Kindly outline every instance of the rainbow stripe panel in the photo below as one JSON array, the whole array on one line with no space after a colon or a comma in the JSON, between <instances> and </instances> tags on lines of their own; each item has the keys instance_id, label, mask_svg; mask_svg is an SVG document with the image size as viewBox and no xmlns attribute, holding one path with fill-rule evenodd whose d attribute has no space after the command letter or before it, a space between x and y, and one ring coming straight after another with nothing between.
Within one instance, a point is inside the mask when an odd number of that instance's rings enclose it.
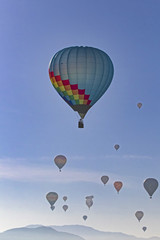
<instances>
[{"instance_id":1,"label":"rainbow stripe panel","mask_svg":"<svg viewBox=\"0 0 160 240\"><path fill-rule=\"evenodd\" d=\"M62 80L60 75L55 76L53 71L50 71L49 69L49 74L52 84L60 95L68 104L72 106L73 105L90 105L91 101L90 98L89 100L90 95L85 94L85 89L80 89L78 88L78 84L70 84L70 83L69 79L65 80Z\"/></svg>"}]
</instances>

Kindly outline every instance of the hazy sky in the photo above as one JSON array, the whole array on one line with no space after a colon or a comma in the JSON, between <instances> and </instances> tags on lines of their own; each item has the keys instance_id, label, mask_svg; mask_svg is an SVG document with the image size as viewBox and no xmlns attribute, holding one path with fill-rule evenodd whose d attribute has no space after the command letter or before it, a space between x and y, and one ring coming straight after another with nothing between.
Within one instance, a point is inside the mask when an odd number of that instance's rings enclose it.
<instances>
[{"instance_id":1,"label":"hazy sky","mask_svg":"<svg viewBox=\"0 0 160 240\"><path fill-rule=\"evenodd\" d=\"M160 187L155 193L151 201L143 187L143 181L149 177L155 177L160 183L160 126L160 103L160 66L160 0L154 0L32 0L0 0L0 128L0 231L29 224L57 225L74 224L82 224L106 231L121 232L143 237L160 236L160 210L159 205ZM85 129L78 129L78 116L60 97L53 88L48 75L48 64L53 55L58 51L68 46L90 46L98 48L106 52L113 61L115 71L112 83L107 91L99 101L89 110L84 121ZM49 191L55 191L60 195L53 213L45 197ZM66 156L68 161L60 174L52 159L60 153ZM89 211L85 204L86 195L94 195L94 204ZM123 181L124 185L118 196L112 184L118 180ZM134 214L138 210L144 211L144 216L139 224ZM101 175L108 175L110 179L105 188L100 180ZM67 203L69 207L68 212L62 210L64 194L68 196ZM114 146L117 142L121 148L116 152ZM136 107L138 102L143 102L141 110ZM85 223L81 217L88 214L88 218ZM147 226L147 232L142 231L143 226Z\"/></svg>"}]
</instances>

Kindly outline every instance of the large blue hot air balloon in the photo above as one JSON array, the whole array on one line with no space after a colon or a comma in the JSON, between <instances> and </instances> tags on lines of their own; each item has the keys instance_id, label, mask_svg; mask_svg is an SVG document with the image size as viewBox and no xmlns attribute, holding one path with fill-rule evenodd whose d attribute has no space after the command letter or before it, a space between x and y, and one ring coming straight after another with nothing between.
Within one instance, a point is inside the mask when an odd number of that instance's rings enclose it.
<instances>
[{"instance_id":1,"label":"large blue hot air balloon","mask_svg":"<svg viewBox=\"0 0 160 240\"><path fill-rule=\"evenodd\" d=\"M69 47L61 50L54 55L50 62L49 67L49 73L50 79L53 85L59 94L69 105L73 110L78 112L81 118L79 123L79 127L83 127L83 122L82 120L85 116L87 112L98 100L105 92L109 87L113 77L114 68L111 60L109 56L104 52L96 48L90 47Z\"/></svg>"}]
</instances>

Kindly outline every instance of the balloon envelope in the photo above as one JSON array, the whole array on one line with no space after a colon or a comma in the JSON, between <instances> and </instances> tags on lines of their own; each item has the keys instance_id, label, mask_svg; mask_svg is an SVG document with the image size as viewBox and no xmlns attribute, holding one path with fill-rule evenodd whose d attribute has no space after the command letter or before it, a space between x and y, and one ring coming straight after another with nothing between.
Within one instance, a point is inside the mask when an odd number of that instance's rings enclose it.
<instances>
[{"instance_id":1,"label":"balloon envelope","mask_svg":"<svg viewBox=\"0 0 160 240\"><path fill-rule=\"evenodd\" d=\"M142 103L138 103L137 105L139 109L142 107Z\"/></svg>"},{"instance_id":2,"label":"balloon envelope","mask_svg":"<svg viewBox=\"0 0 160 240\"><path fill-rule=\"evenodd\" d=\"M144 215L145 214L141 211L137 211L135 214L136 218L140 221Z\"/></svg>"},{"instance_id":3,"label":"balloon envelope","mask_svg":"<svg viewBox=\"0 0 160 240\"><path fill-rule=\"evenodd\" d=\"M86 214L85 216L84 214L83 219L86 220L87 218Z\"/></svg>"},{"instance_id":4,"label":"balloon envelope","mask_svg":"<svg viewBox=\"0 0 160 240\"><path fill-rule=\"evenodd\" d=\"M104 52L96 48L90 47L80 47L77 46L73 47L69 47L61 50L54 55L49 64L49 76L52 84L58 93L71 108L75 111L77 111L82 119L84 118L88 110L97 102L99 98L103 95L110 85L112 80L114 71L113 64L109 56Z\"/></svg>"},{"instance_id":5,"label":"balloon envelope","mask_svg":"<svg viewBox=\"0 0 160 240\"><path fill-rule=\"evenodd\" d=\"M101 180L104 185L108 182L109 178L108 176L103 176L102 175Z\"/></svg>"},{"instance_id":6,"label":"balloon envelope","mask_svg":"<svg viewBox=\"0 0 160 240\"><path fill-rule=\"evenodd\" d=\"M53 206L57 200L58 198L58 194L55 192L49 192L46 196L46 198L50 204L51 205L51 209L54 210L55 207Z\"/></svg>"},{"instance_id":7,"label":"balloon envelope","mask_svg":"<svg viewBox=\"0 0 160 240\"><path fill-rule=\"evenodd\" d=\"M91 198L87 198L86 201L86 205L88 206L89 210L90 208L93 204L93 200Z\"/></svg>"},{"instance_id":8,"label":"balloon envelope","mask_svg":"<svg viewBox=\"0 0 160 240\"><path fill-rule=\"evenodd\" d=\"M54 161L56 165L59 169L61 172L62 167L66 164L67 160L65 156L61 155L59 155L55 157Z\"/></svg>"},{"instance_id":9,"label":"balloon envelope","mask_svg":"<svg viewBox=\"0 0 160 240\"><path fill-rule=\"evenodd\" d=\"M114 186L118 193L119 193L120 189L122 188L123 184L121 181L116 181L115 183L114 181Z\"/></svg>"},{"instance_id":10,"label":"balloon envelope","mask_svg":"<svg viewBox=\"0 0 160 240\"><path fill-rule=\"evenodd\" d=\"M145 189L149 195L150 197L151 199L152 197L152 196L158 187L158 181L156 179L152 178L147 178L144 182L143 184Z\"/></svg>"},{"instance_id":11,"label":"balloon envelope","mask_svg":"<svg viewBox=\"0 0 160 240\"><path fill-rule=\"evenodd\" d=\"M117 151L118 150L120 146L117 144L116 143L114 147Z\"/></svg>"},{"instance_id":12,"label":"balloon envelope","mask_svg":"<svg viewBox=\"0 0 160 240\"><path fill-rule=\"evenodd\" d=\"M65 211L68 209L68 205L63 205L64 212Z\"/></svg>"},{"instance_id":13,"label":"balloon envelope","mask_svg":"<svg viewBox=\"0 0 160 240\"><path fill-rule=\"evenodd\" d=\"M143 226L145 227L142 228L144 232L147 230L147 227Z\"/></svg>"},{"instance_id":14,"label":"balloon envelope","mask_svg":"<svg viewBox=\"0 0 160 240\"><path fill-rule=\"evenodd\" d=\"M63 199L65 202L67 200L67 196L64 196Z\"/></svg>"}]
</instances>

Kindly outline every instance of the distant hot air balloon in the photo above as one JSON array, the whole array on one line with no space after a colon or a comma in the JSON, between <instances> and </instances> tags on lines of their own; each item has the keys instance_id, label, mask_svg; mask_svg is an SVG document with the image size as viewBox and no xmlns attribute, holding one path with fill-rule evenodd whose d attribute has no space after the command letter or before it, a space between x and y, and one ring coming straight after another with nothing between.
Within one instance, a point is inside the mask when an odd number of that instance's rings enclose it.
<instances>
[{"instance_id":1,"label":"distant hot air balloon","mask_svg":"<svg viewBox=\"0 0 160 240\"><path fill-rule=\"evenodd\" d=\"M65 156L61 155L59 155L55 157L54 161L57 166L61 172L62 167L65 165L67 160Z\"/></svg>"},{"instance_id":2,"label":"distant hot air balloon","mask_svg":"<svg viewBox=\"0 0 160 240\"><path fill-rule=\"evenodd\" d=\"M67 196L64 196L63 199L65 202L67 200Z\"/></svg>"},{"instance_id":3,"label":"distant hot air balloon","mask_svg":"<svg viewBox=\"0 0 160 240\"><path fill-rule=\"evenodd\" d=\"M156 179L152 178L149 178L145 180L143 184L145 189L148 193L150 197L151 199L152 197L152 196L158 187L158 181Z\"/></svg>"},{"instance_id":4,"label":"distant hot air balloon","mask_svg":"<svg viewBox=\"0 0 160 240\"><path fill-rule=\"evenodd\" d=\"M78 112L81 118L79 122L79 127L83 128L83 119L88 111L101 97L106 91L110 85L112 80L114 71L113 64L109 56L104 52L96 48L90 47L80 47L76 46L74 47L69 47L61 50L54 55L49 64L49 76L52 84L58 93L73 110Z\"/></svg>"},{"instance_id":5,"label":"distant hot air balloon","mask_svg":"<svg viewBox=\"0 0 160 240\"><path fill-rule=\"evenodd\" d=\"M122 188L123 184L121 181L116 181L115 183L114 181L114 186L117 191L118 194L121 188Z\"/></svg>"},{"instance_id":6,"label":"distant hot air balloon","mask_svg":"<svg viewBox=\"0 0 160 240\"><path fill-rule=\"evenodd\" d=\"M68 205L63 205L64 212L65 211L68 209Z\"/></svg>"},{"instance_id":7,"label":"distant hot air balloon","mask_svg":"<svg viewBox=\"0 0 160 240\"><path fill-rule=\"evenodd\" d=\"M88 206L89 210L90 208L93 204L93 200L91 200L95 197L93 196L87 196L86 199L86 205Z\"/></svg>"},{"instance_id":8,"label":"distant hot air balloon","mask_svg":"<svg viewBox=\"0 0 160 240\"><path fill-rule=\"evenodd\" d=\"M102 175L101 180L104 185L108 182L109 178L108 176L103 176Z\"/></svg>"},{"instance_id":9,"label":"distant hot air balloon","mask_svg":"<svg viewBox=\"0 0 160 240\"><path fill-rule=\"evenodd\" d=\"M143 211L137 211L135 214L135 215L139 222L141 220L144 215Z\"/></svg>"},{"instance_id":10,"label":"distant hot air balloon","mask_svg":"<svg viewBox=\"0 0 160 240\"><path fill-rule=\"evenodd\" d=\"M90 208L93 204L93 200L91 199L86 199L86 205L88 206L89 210Z\"/></svg>"},{"instance_id":11,"label":"distant hot air balloon","mask_svg":"<svg viewBox=\"0 0 160 240\"><path fill-rule=\"evenodd\" d=\"M117 144L116 143L114 147L117 151L118 150L120 146Z\"/></svg>"},{"instance_id":12,"label":"distant hot air balloon","mask_svg":"<svg viewBox=\"0 0 160 240\"><path fill-rule=\"evenodd\" d=\"M85 214L83 217L83 218L86 222L87 217Z\"/></svg>"},{"instance_id":13,"label":"distant hot air balloon","mask_svg":"<svg viewBox=\"0 0 160 240\"><path fill-rule=\"evenodd\" d=\"M145 227L142 228L144 232L147 230L147 227L143 226Z\"/></svg>"},{"instance_id":14,"label":"distant hot air balloon","mask_svg":"<svg viewBox=\"0 0 160 240\"><path fill-rule=\"evenodd\" d=\"M137 105L139 109L142 107L142 103L138 103Z\"/></svg>"},{"instance_id":15,"label":"distant hot air balloon","mask_svg":"<svg viewBox=\"0 0 160 240\"><path fill-rule=\"evenodd\" d=\"M46 198L50 204L51 206L51 210L54 210L55 206L54 205L58 198L58 194L55 192L49 192L46 196Z\"/></svg>"}]
</instances>

